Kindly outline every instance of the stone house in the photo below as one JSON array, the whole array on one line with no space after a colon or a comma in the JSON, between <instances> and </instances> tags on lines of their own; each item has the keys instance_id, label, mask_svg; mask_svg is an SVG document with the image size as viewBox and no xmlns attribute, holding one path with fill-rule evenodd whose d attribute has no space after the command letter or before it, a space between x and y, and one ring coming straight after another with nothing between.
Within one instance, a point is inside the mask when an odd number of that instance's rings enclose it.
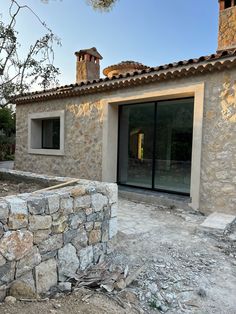
<instances>
[{"instance_id":1,"label":"stone house","mask_svg":"<svg viewBox=\"0 0 236 314\"><path fill-rule=\"evenodd\" d=\"M69 176L117 183L121 185L153 190L165 193L173 193L190 196L190 207L207 212L216 211L236 213L236 28L236 0L219 0L219 32L217 52L210 55L151 68L136 62L129 61L110 66L103 71L105 78L100 78L100 69L99 62L102 58L95 48L76 51L76 83L48 90L26 94L16 100L16 169L41 173Z\"/></svg>"}]
</instances>

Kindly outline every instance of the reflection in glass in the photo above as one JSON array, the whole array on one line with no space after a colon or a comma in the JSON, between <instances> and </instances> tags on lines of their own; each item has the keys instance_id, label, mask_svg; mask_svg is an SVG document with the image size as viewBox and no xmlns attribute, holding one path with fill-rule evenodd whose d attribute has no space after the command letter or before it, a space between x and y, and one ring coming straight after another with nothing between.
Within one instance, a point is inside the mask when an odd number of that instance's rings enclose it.
<instances>
[{"instance_id":1,"label":"reflection in glass","mask_svg":"<svg viewBox=\"0 0 236 314\"><path fill-rule=\"evenodd\" d=\"M158 189L186 193L190 193L191 166L192 144L193 118L193 99L188 99L184 100L177 100L158 103L156 114L156 128L155 173L155 189Z\"/></svg>"},{"instance_id":2,"label":"reflection in glass","mask_svg":"<svg viewBox=\"0 0 236 314\"><path fill-rule=\"evenodd\" d=\"M120 114L120 120L119 165L119 183L152 188L152 174L153 142L154 120L154 111L155 107L154 102L150 104L140 104L136 105L122 106Z\"/></svg>"}]
</instances>

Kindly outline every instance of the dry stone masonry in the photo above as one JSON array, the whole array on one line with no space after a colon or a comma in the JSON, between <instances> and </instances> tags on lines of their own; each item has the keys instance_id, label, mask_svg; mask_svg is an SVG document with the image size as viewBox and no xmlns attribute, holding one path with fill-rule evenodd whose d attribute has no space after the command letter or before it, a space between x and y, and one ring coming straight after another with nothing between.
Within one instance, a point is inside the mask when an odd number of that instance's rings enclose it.
<instances>
[{"instance_id":1,"label":"dry stone masonry","mask_svg":"<svg viewBox=\"0 0 236 314\"><path fill-rule=\"evenodd\" d=\"M0 198L0 301L4 298L8 292L19 298L31 298L45 294L53 287L57 286L63 288L70 289L70 283L65 283L71 276L104 259L109 241L114 238L117 232L117 188L116 184L79 180L76 184L55 190L27 193ZM0 170L0 178L2 177L41 181L49 185L70 180L72 178L62 178L37 175L30 173L15 171Z\"/></svg>"}]
</instances>

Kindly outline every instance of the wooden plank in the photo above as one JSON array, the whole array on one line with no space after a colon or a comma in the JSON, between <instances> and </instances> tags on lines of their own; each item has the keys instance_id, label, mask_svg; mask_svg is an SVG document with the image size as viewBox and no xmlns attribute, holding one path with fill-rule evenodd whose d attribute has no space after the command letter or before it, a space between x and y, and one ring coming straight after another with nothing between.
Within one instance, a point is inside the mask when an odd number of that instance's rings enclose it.
<instances>
[{"instance_id":1,"label":"wooden plank","mask_svg":"<svg viewBox=\"0 0 236 314\"><path fill-rule=\"evenodd\" d=\"M35 191L32 193L37 193L41 192L48 191L55 189L64 187L74 183L78 182L78 179L75 179L65 182L52 186L42 189Z\"/></svg>"}]
</instances>

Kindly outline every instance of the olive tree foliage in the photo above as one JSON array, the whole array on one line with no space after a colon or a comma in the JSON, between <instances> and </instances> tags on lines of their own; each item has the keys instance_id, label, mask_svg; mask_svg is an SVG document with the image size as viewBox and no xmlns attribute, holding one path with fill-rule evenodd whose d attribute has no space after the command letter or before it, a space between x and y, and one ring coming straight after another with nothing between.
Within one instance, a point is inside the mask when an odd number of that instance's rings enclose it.
<instances>
[{"instance_id":1,"label":"olive tree foliage","mask_svg":"<svg viewBox=\"0 0 236 314\"><path fill-rule=\"evenodd\" d=\"M91 6L94 10L104 11L108 11L111 10L114 5L117 1L118 0L86 0L87 4ZM48 3L53 0L41 0L44 3ZM60 0L58 1L62 1L64 0ZM55 1L57 0L54 0Z\"/></svg>"},{"instance_id":2,"label":"olive tree foliage","mask_svg":"<svg viewBox=\"0 0 236 314\"><path fill-rule=\"evenodd\" d=\"M117 1L118 0L87 0L87 3L93 7L93 9L103 11L109 11L114 5Z\"/></svg>"},{"instance_id":3,"label":"olive tree foliage","mask_svg":"<svg viewBox=\"0 0 236 314\"><path fill-rule=\"evenodd\" d=\"M52 31L28 5L20 5L18 0L9 0L9 15L5 22L0 18L0 108L4 108L9 104L14 103L15 98L27 92L31 91L32 86L39 86L45 90L58 84L57 77L59 73L59 69L54 66L54 53L53 46L62 44L58 38ZM22 56L22 49L19 49L21 45L17 28L17 19L23 10L26 10L35 17L35 22L40 23L45 32L45 34L29 45L28 50L27 48ZM85 0L94 10L109 11L117 0ZM42 2L47 3L53 0L41 0Z\"/></svg>"},{"instance_id":4,"label":"olive tree foliage","mask_svg":"<svg viewBox=\"0 0 236 314\"><path fill-rule=\"evenodd\" d=\"M15 97L29 91L31 86L40 85L43 90L58 82L56 78L59 73L59 69L55 67L53 63L54 59L54 53L53 48L54 44L60 45L60 41L48 27L30 7L26 5L21 5L15 0L9 0L9 16L4 18L7 22L0 21L0 107L5 107L10 103L14 102ZM20 44L19 39L19 34L17 31L17 19L22 10L28 10L31 15L32 13L36 20L45 30L45 34L34 42L30 44L23 55L19 53Z\"/></svg>"}]
</instances>

